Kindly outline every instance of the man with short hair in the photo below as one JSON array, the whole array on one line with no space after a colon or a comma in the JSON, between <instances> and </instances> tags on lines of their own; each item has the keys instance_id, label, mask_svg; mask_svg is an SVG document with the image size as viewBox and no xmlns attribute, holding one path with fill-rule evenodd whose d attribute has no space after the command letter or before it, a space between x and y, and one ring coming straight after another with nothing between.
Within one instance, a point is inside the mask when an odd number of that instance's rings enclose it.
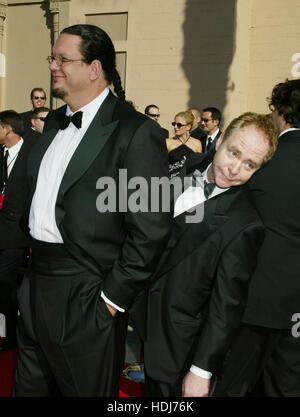
<instances>
[{"instance_id":1,"label":"man with short hair","mask_svg":"<svg viewBox=\"0 0 300 417\"><path fill-rule=\"evenodd\" d=\"M16 328L17 314L16 291L19 270L25 263L28 244L28 238L22 230L20 226L20 220L26 208L26 203L29 191L28 191L26 172L28 155L32 148L32 144L23 142L23 122L21 116L13 110L9 110L0 112L0 201L1 208L0 213L0 313L5 316L6 328L6 334L0 343L0 352L10 350L16 347Z\"/></svg>"},{"instance_id":2,"label":"man with short hair","mask_svg":"<svg viewBox=\"0 0 300 417\"><path fill-rule=\"evenodd\" d=\"M253 113L245 113L234 120L216 142L216 152L212 161L209 155L194 154L187 159L183 172L185 190L175 201L174 218L172 233L157 270L153 278L149 293L148 324L144 358L147 376L146 383L146 393L150 396L207 396L210 388L210 379L221 373L225 356L233 341L235 332L241 320L247 297L247 290L256 262L256 256L264 237L264 225L249 202L243 186L261 166L271 158L276 148L277 140L276 131L269 117ZM195 221L188 214L192 209L196 211Z\"/></svg>"},{"instance_id":3,"label":"man with short hair","mask_svg":"<svg viewBox=\"0 0 300 417\"><path fill-rule=\"evenodd\" d=\"M300 80L287 80L274 86L269 103L272 119L279 133L277 150L273 159L248 182L249 197L260 216L266 228L266 237L259 252L257 264L251 283L243 322L238 331L224 370L224 374L216 388L215 396L244 396L248 394L271 397L300 397L300 337L295 330L300 310L300 281L299 277L300 265L300 223L299 219L300 207L299 191L300 171Z\"/></svg>"},{"instance_id":4,"label":"man with short hair","mask_svg":"<svg viewBox=\"0 0 300 417\"><path fill-rule=\"evenodd\" d=\"M201 125L201 113L199 109L195 107L192 107L187 110L190 110L193 114L194 118L194 122L191 129L190 133L192 137L200 140L202 144L202 149L206 148L205 147L206 139L207 135L205 131L200 127Z\"/></svg>"},{"instance_id":5,"label":"man with short hair","mask_svg":"<svg viewBox=\"0 0 300 417\"><path fill-rule=\"evenodd\" d=\"M52 55L48 57L52 80L52 93L67 104L48 114L42 136L33 149L29 163L30 198L29 227L32 238L32 261L19 292L20 323L18 328L19 346L15 390L16 396L118 396L118 386L124 362L128 314L154 271L169 232L171 214L160 211L151 212L151 198L143 210L130 209L132 203L136 207L136 191L127 182L133 183L140 178L149 186L152 177L168 177L168 155L161 130L158 125L126 103L125 95L116 66L116 55L113 43L105 31L94 25L78 24L64 29L53 46ZM110 209L106 204L106 179L110 183L108 199L113 205ZM117 97L107 87L112 83Z\"/></svg>"},{"instance_id":6,"label":"man with short hair","mask_svg":"<svg viewBox=\"0 0 300 417\"><path fill-rule=\"evenodd\" d=\"M46 99L46 93L43 88L37 87L36 87L31 90L30 97L30 98L32 105L32 109L26 112L20 113L24 123L24 133L26 133L31 127L31 119L33 111L37 108L45 106Z\"/></svg>"},{"instance_id":7,"label":"man with short hair","mask_svg":"<svg viewBox=\"0 0 300 417\"><path fill-rule=\"evenodd\" d=\"M32 113L31 122L31 129L27 131L24 135L24 140L30 140L34 142L39 138L43 131L45 120L47 116L50 111L50 109L46 107L40 107L35 109Z\"/></svg>"},{"instance_id":8,"label":"man with short hair","mask_svg":"<svg viewBox=\"0 0 300 417\"><path fill-rule=\"evenodd\" d=\"M152 104L151 104L145 107L144 114L150 118L158 123L158 120L160 116L159 109L156 105ZM165 138L169 138L169 134L168 130L162 127L161 128L162 130Z\"/></svg>"},{"instance_id":9,"label":"man with short hair","mask_svg":"<svg viewBox=\"0 0 300 417\"><path fill-rule=\"evenodd\" d=\"M204 147L203 149L203 153L208 153L206 152L211 151L213 156L215 149L216 143L221 134L220 126L221 120L221 114L220 110L214 107L207 107L202 110L202 114L201 121L202 128L207 135L205 141Z\"/></svg>"}]
</instances>

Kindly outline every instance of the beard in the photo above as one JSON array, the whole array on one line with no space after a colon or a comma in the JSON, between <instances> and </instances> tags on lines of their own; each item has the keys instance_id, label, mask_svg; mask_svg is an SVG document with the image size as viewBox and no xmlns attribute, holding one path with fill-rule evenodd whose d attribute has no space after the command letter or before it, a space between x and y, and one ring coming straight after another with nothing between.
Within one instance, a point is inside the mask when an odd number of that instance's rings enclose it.
<instances>
[{"instance_id":1,"label":"beard","mask_svg":"<svg viewBox=\"0 0 300 417\"><path fill-rule=\"evenodd\" d=\"M52 93L53 97L58 98L63 100L65 97L66 96L66 92L61 88L52 88Z\"/></svg>"}]
</instances>

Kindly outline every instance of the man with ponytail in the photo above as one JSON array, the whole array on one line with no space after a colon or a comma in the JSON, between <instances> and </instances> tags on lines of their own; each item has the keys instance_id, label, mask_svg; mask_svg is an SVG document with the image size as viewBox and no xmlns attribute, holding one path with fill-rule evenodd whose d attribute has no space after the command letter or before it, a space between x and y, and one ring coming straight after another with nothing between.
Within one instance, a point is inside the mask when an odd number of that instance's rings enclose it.
<instances>
[{"instance_id":1,"label":"man with ponytail","mask_svg":"<svg viewBox=\"0 0 300 417\"><path fill-rule=\"evenodd\" d=\"M29 166L31 196L28 208L29 232L32 238L32 261L18 294L20 315L18 331L19 351L16 374L15 396L118 396L118 384L124 361L128 313L152 274L168 235L171 218L170 213L146 210L133 213L121 207L121 196L128 184L119 184L119 172L126 173L128 180L141 176L149 184L152 177L168 176L168 157L161 130L157 124L128 105L116 66L114 45L108 35L98 27L84 24L71 26L63 30L53 47L52 54L48 58L52 79L52 95L65 101L66 105L50 113L46 119L43 134L31 155ZM116 193L107 197L115 202L113 210L97 204L101 179L108 178L114 185ZM126 189L128 201L136 190ZM115 95L107 87L113 83Z\"/></svg>"}]
</instances>

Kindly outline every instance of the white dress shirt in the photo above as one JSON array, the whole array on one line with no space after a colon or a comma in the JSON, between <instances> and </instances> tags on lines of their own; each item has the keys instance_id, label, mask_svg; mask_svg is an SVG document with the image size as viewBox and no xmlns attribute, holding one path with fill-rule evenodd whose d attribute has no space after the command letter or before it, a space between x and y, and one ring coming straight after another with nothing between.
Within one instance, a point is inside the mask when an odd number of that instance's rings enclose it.
<instances>
[{"instance_id":1,"label":"white dress shirt","mask_svg":"<svg viewBox=\"0 0 300 417\"><path fill-rule=\"evenodd\" d=\"M174 210L174 218L186 211L187 211L207 200L204 194L204 181L209 182L207 178L207 172L211 165L211 163L207 168L201 175L199 171L198 173L199 175L195 178L199 186L196 187L191 185L176 199ZM216 185L212 193L209 197L209 199L229 189L227 188L221 188ZM192 183L192 178L190 179L191 183Z\"/></svg>"},{"instance_id":2,"label":"white dress shirt","mask_svg":"<svg viewBox=\"0 0 300 417\"><path fill-rule=\"evenodd\" d=\"M174 218L186 211L200 204L205 202L207 200L204 194L204 181L209 182L207 178L207 172L211 165L211 163L204 172L203 172L201 176L199 170L196 179L198 186L189 186L177 199L175 203L174 214ZM189 370L196 375L206 379L211 379L212 373L208 371L202 369L192 364ZM208 198L209 199L228 190L228 188L221 188L216 185L212 193Z\"/></svg>"},{"instance_id":3,"label":"white dress shirt","mask_svg":"<svg viewBox=\"0 0 300 417\"><path fill-rule=\"evenodd\" d=\"M212 141L215 139L218 134L220 130L221 129L217 129L212 135L208 135L211 137Z\"/></svg>"},{"instance_id":4,"label":"white dress shirt","mask_svg":"<svg viewBox=\"0 0 300 417\"><path fill-rule=\"evenodd\" d=\"M29 221L30 234L35 239L46 242L55 243L63 243L62 238L57 226L55 216L55 209L58 192L63 177L67 167L74 153L104 100L110 91L107 87L100 95L87 105L80 109L83 113L82 118L82 126L78 130L71 122L65 130L59 130L43 157L39 170L36 188L32 201L30 210ZM68 105L65 115L71 115L72 113Z\"/></svg>"},{"instance_id":5,"label":"white dress shirt","mask_svg":"<svg viewBox=\"0 0 300 417\"><path fill-rule=\"evenodd\" d=\"M8 150L7 167L7 178L8 178L13 167L17 158L21 148L23 144L23 140L21 137L20 140L14 145L9 148L4 147L4 155Z\"/></svg>"}]
</instances>

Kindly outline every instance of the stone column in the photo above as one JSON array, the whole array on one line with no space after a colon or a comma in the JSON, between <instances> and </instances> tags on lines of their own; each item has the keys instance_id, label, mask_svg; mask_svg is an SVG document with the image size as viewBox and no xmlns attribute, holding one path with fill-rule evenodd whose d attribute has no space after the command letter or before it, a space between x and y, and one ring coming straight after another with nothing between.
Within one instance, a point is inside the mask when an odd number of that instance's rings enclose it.
<instances>
[{"instance_id":1,"label":"stone column","mask_svg":"<svg viewBox=\"0 0 300 417\"><path fill-rule=\"evenodd\" d=\"M53 44L55 43L59 35L59 20L60 6L59 1L50 0L49 4L49 8L50 12L52 15L52 40ZM58 104L58 100L52 97L50 99L50 103L51 108L55 109L59 106ZM51 47L53 46L52 44Z\"/></svg>"},{"instance_id":2,"label":"stone column","mask_svg":"<svg viewBox=\"0 0 300 417\"><path fill-rule=\"evenodd\" d=\"M50 0L49 7L50 13L52 14L53 20L53 28L52 26L53 34L53 42L54 44L59 35L59 20L60 6L59 1Z\"/></svg>"}]
</instances>

